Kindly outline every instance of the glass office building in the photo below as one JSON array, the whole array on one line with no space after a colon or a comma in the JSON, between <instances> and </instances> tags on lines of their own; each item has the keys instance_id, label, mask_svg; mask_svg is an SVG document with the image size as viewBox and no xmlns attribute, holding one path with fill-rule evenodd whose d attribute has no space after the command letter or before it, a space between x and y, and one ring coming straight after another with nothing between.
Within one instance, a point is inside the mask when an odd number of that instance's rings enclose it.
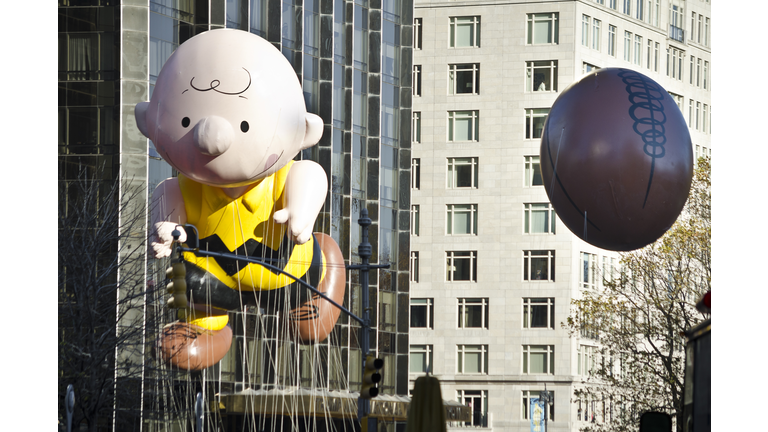
<instances>
[{"instance_id":1,"label":"glass office building","mask_svg":"<svg viewBox=\"0 0 768 432\"><path fill-rule=\"evenodd\" d=\"M404 395L408 393L409 263L413 0L134 0L59 0L59 148L59 182L73 179L81 166L102 167L104 179L127 178L147 188L142 198L148 200L157 184L174 173L135 126L134 105L149 99L161 67L179 45L196 34L219 28L232 28L253 33L271 42L291 62L303 89L307 110L321 116L325 127L321 141L298 157L319 162L329 176L329 195L315 227L336 239L348 264L360 263L357 248L362 236L357 222L361 209L366 208L373 222L368 232L373 249L372 263L391 263L390 269L371 272L370 294L375 337L371 337L371 350L385 361L382 393ZM223 361L198 377L186 378L191 387L203 388L208 396L236 393L248 388L307 387L354 392L360 390L361 364L358 324L342 315L330 337L321 344L286 347L257 336L259 329L270 328L268 317L251 308L230 316L235 335L230 353ZM145 419L189 415L164 403L153 402L160 385L145 385ZM355 271L350 271L344 305L361 317L359 278ZM270 365L270 356L283 349L294 353L290 361L297 373L286 373ZM166 263L147 259L147 280L160 279ZM231 421L224 410L212 416L227 429L244 418ZM162 421L146 427L156 430Z\"/></svg>"}]
</instances>

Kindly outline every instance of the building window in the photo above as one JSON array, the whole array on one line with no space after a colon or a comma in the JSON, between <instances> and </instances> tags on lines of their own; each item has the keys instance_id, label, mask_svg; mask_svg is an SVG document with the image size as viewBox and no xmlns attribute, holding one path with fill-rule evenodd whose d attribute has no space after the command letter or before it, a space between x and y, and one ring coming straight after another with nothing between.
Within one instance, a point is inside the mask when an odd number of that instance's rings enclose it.
<instances>
[{"instance_id":1,"label":"building window","mask_svg":"<svg viewBox=\"0 0 768 432\"><path fill-rule=\"evenodd\" d=\"M543 186L543 181L540 168L540 156L525 156L525 187L538 186Z\"/></svg>"},{"instance_id":2,"label":"building window","mask_svg":"<svg viewBox=\"0 0 768 432\"><path fill-rule=\"evenodd\" d=\"M413 112L412 117L412 143L421 143L421 112Z\"/></svg>"},{"instance_id":3,"label":"building window","mask_svg":"<svg viewBox=\"0 0 768 432\"><path fill-rule=\"evenodd\" d=\"M689 75L689 84L693 85L694 81L693 76L694 78L694 66L695 58L694 56L690 56Z\"/></svg>"},{"instance_id":4,"label":"building window","mask_svg":"<svg viewBox=\"0 0 768 432\"><path fill-rule=\"evenodd\" d=\"M702 119L702 132L707 133L707 129L708 111L708 106L707 104L703 104Z\"/></svg>"},{"instance_id":5,"label":"building window","mask_svg":"<svg viewBox=\"0 0 768 432\"><path fill-rule=\"evenodd\" d=\"M471 111L448 111L448 141L454 142L465 141L479 141L479 113L476 109Z\"/></svg>"},{"instance_id":6,"label":"building window","mask_svg":"<svg viewBox=\"0 0 768 432\"><path fill-rule=\"evenodd\" d=\"M559 13L543 13L539 14L527 14L527 44L557 44L559 37L558 21L559 17Z\"/></svg>"},{"instance_id":7,"label":"building window","mask_svg":"<svg viewBox=\"0 0 768 432\"><path fill-rule=\"evenodd\" d=\"M478 188L478 157L469 157L467 158L448 158L447 161L448 165L447 170L447 189L473 188Z\"/></svg>"},{"instance_id":8,"label":"building window","mask_svg":"<svg viewBox=\"0 0 768 432\"><path fill-rule=\"evenodd\" d=\"M701 86L701 71L702 61L700 57L698 60L697 58L696 73L696 86L699 87Z\"/></svg>"},{"instance_id":9,"label":"building window","mask_svg":"<svg viewBox=\"0 0 768 432\"><path fill-rule=\"evenodd\" d=\"M555 250L527 250L523 252L523 258L524 262L523 273L524 280L534 280L555 281Z\"/></svg>"},{"instance_id":10,"label":"building window","mask_svg":"<svg viewBox=\"0 0 768 432\"><path fill-rule=\"evenodd\" d=\"M582 15L582 31L581 44L586 47L589 47L589 35L590 21L590 17L586 15Z\"/></svg>"},{"instance_id":11,"label":"building window","mask_svg":"<svg viewBox=\"0 0 768 432\"><path fill-rule=\"evenodd\" d=\"M677 5L670 4L669 36L670 38L679 42L684 42L684 32L682 27L684 18L683 15L683 8Z\"/></svg>"},{"instance_id":12,"label":"building window","mask_svg":"<svg viewBox=\"0 0 768 432\"><path fill-rule=\"evenodd\" d=\"M701 103L697 101L696 103L695 120L695 129L698 130L699 130L699 121L700 113Z\"/></svg>"},{"instance_id":13,"label":"building window","mask_svg":"<svg viewBox=\"0 0 768 432\"><path fill-rule=\"evenodd\" d=\"M643 19L643 1L645 0L638 0L636 1L635 14L635 18L642 21Z\"/></svg>"},{"instance_id":14,"label":"building window","mask_svg":"<svg viewBox=\"0 0 768 432\"><path fill-rule=\"evenodd\" d=\"M616 258L603 256L603 266L602 280L603 286L613 283L617 275L617 271Z\"/></svg>"},{"instance_id":15,"label":"building window","mask_svg":"<svg viewBox=\"0 0 768 432\"><path fill-rule=\"evenodd\" d=\"M541 108L539 109L526 109L526 128L525 139L541 139L546 118L549 112L549 108Z\"/></svg>"},{"instance_id":16,"label":"building window","mask_svg":"<svg viewBox=\"0 0 768 432\"><path fill-rule=\"evenodd\" d=\"M420 190L420 158L412 158L411 165L411 189Z\"/></svg>"},{"instance_id":17,"label":"building window","mask_svg":"<svg viewBox=\"0 0 768 432\"><path fill-rule=\"evenodd\" d=\"M554 209L550 203L524 203L524 233L528 234L535 233L540 233L555 234L555 213Z\"/></svg>"},{"instance_id":18,"label":"building window","mask_svg":"<svg viewBox=\"0 0 768 432\"><path fill-rule=\"evenodd\" d=\"M489 298L458 298L458 328L480 328L489 329L489 316Z\"/></svg>"},{"instance_id":19,"label":"building window","mask_svg":"<svg viewBox=\"0 0 768 432\"><path fill-rule=\"evenodd\" d=\"M465 422L464 426L488 427L488 416L487 412L488 398L488 390L457 390L456 393L458 402L463 405L469 406L472 412L471 421Z\"/></svg>"},{"instance_id":20,"label":"building window","mask_svg":"<svg viewBox=\"0 0 768 432\"><path fill-rule=\"evenodd\" d=\"M593 18L592 23L592 49L600 51L600 45L601 39L600 35L601 29L601 21Z\"/></svg>"},{"instance_id":21,"label":"building window","mask_svg":"<svg viewBox=\"0 0 768 432\"><path fill-rule=\"evenodd\" d=\"M429 371L435 372L431 368L433 356L433 345L410 345L409 372L412 373L425 373Z\"/></svg>"},{"instance_id":22,"label":"building window","mask_svg":"<svg viewBox=\"0 0 768 432\"><path fill-rule=\"evenodd\" d=\"M546 61L526 61L526 92L541 91L557 91L557 72L558 60L550 60Z\"/></svg>"},{"instance_id":23,"label":"building window","mask_svg":"<svg viewBox=\"0 0 768 432\"><path fill-rule=\"evenodd\" d=\"M419 234L420 207L419 205L411 205L411 227L410 234L414 236L418 236Z\"/></svg>"},{"instance_id":24,"label":"building window","mask_svg":"<svg viewBox=\"0 0 768 432\"><path fill-rule=\"evenodd\" d=\"M629 15L631 14L631 0L622 0L622 13Z\"/></svg>"},{"instance_id":25,"label":"building window","mask_svg":"<svg viewBox=\"0 0 768 432\"><path fill-rule=\"evenodd\" d=\"M418 49L418 50L422 49L422 30L423 18L414 18L414 25L413 29L414 33L414 49Z\"/></svg>"},{"instance_id":26,"label":"building window","mask_svg":"<svg viewBox=\"0 0 768 432\"><path fill-rule=\"evenodd\" d=\"M616 10L617 10L617 0L608 0L608 6L613 9Z\"/></svg>"},{"instance_id":27,"label":"building window","mask_svg":"<svg viewBox=\"0 0 768 432\"><path fill-rule=\"evenodd\" d=\"M597 357L597 347L584 345L579 345L577 355L577 375L588 376L595 370L595 361Z\"/></svg>"},{"instance_id":28,"label":"building window","mask_svg":"<svg viewBox=\"0 0 768 432\"><path fill-rule=\"evenodd\" d=\"M704 61L703 72L703 88L706 89L707 89L707 84L708 70L709 66L708 61Z\"/></svg>"},{"instance_id":29,"label":"building window","mask_svg":"<svg viewBox=\"0 0 768 432\"><path fill-rule=\"evenodd\" d=\"M709 46L709 42L708 38L709 34L709 28L710 18L706 17L708 18L705 18L704 37L704 43L702 43L706 46Z\"/></svg>"},{"instance_id":30,"label":"building window","mask_svg":"<svg viewBox=\"0 0 768 432\"><path fill-rule=\"evenodd\" d=\"M555 320L554 316L555 310L555 298L523 298L523 328L542 328L555 329Z\"/></svg>"},{"instance_id":31,"label":"building window","mask_svg":"<svg viewBox=\"0 0 768 432\"><path fill-rule=\"evenodd\" d=\"M411 251L410 254L409 278L410 282L418 283L419 279L419 251Z\"/></svg>"},{"instance_id":32,"label":"building window","mask_svg":"<svg viewBox=\"0 0 768 432\"><path fill-rule=\"evenodd\" d=\"M681 113L683 113L684 97L681 95L679 95L669 92L675 102L680 109Z\"/></svg>"},{"instance_id":33,"label":"building window","mask_svg":"<svg viewBox=\"0 0 768 432\"><path fill-rule=\"evenodd\" d=\"M446 231L447 235L477 235L477 204L448 204L446 207Z\"/></svg>"},{"instance_id":34,"label":"building window","mask_svg":"<svg viewBox=\"0 0 768 432\"><path fill-rule=\"evenodd\" d=\"M635 35L634 40L634 63L639 66L641 65L642 49L642 37L639 35Z\"/></svg>"},{"instance_id":35,"label":"building window","mask_svg":"<svg viewBox=\"0 0 768 432\"><path fill-rule=\"evenodd\" d=\"M413 65L413 87L412 92L414 96L421 96L422 94L421 78L422 66L420 65Z\"/></svg>"},{"instance_id":36,"label":"building window","mask_svg":"<svg viewBox=\"0 0 768 432\"><path fill-rule=\"evenodd\" d=\"M554 374L554 345L523 345L523 374Z\"/></svg>"},{"instance_id":37,"label":"building window","mask_svg":"<svg viewBox=\"0 0 768 432\"><path fill-rule=\"evenodd\" d=\"M582 73L585 74L586 74L594 70L596 70L600 69L600 67L584 62L583 61Z\"/></svg>"},{"instance_id":38,"label":"building window","mask_svg":"<svg viewBox=\"0 0 768 432\"><path fill-rule=\"evenodd\" d=\"M449 87L448 92L450 94L479 94L479 63L471 63L469 64L453 64L449 65L448 80Z\"/></svg>"},{"instance_id":39,"label":"building window","mask_svg":"<svg viewBox=\"0 0 768 432\"><path fill-rule=\"evenodd\" d=\"M488 345L462 345L457 345L457 373L462 374L488 374Z\"/></svg>"},{"instance_id":40,"label":"building window","mask_svg":"<svg viewBox=\"0 0 768 432\"><path fill-rule=\"evenodd\" d=\"M464 281L477 282L477 251L446 251L446 281Z\"/></svg>"},{"instance_id":41,"label":"building window","mask_svg":"<svg viewBox=\"0 0 768 432\"><path fill-rule=\"evenodd\" d=\"M545 393L541 390L523 390L522 395L522 419L526 420L530 420L530 398L540 398L542 393ZM555 421L554 414L555 410L554 409L554 391L546 391L549 397L550 403L548 404L547 421Z\"/></svg>"},{"instance_id":42,"label":"building window","mask_svg":"<svg viewBox=\"0 0 768 432\"><path fill-rule=\"evenodd\" d=\"M616 26L610 25L609 24L608 43L608 54L615 57L616 55L616 38L617 30Z\"/></svg>"},{"instance_id":43,"label":"building window","mask_svg":"<svg viewBox=\"0 0 768 432\"><path fill-rule=\"evenodd\" d=\"M581 252L581 259L580 274L581 288L588 289L594 289L596 285L596 269L597 255L588 253Z\"/></svg>"},{"instance_id":44,"label":"building window","mask_svg":"<svg viewBox=\"0 0 768 432\"><path fill-rule=\"evenodd\" d=\"M449 42L451 48L474 47L480 47L480 16L468 16L466 17L450 17L450 38Z\"/></svg>"},{"instance_id":45,"label":"building window","mask_svg":"<svg viewBox=\"0 0 768 432\"><path fill-rule=\"evenodd\" d=\"M655 44L654 51L654 65L653 70L658 73L659 67L659 62L660 44L657 42L653 44Z\"/></svg>"},{"instance_id":46,"label":"building window","mask_svg":"<svg viewBox=\"0 0 768 432\"><path fill-rule=\"evenodd\" d=\"M667 76L677 79L682 81L683 77L683 60L685 56L684 51L679 50L675 48L667 48Z\"/></svg>"},{"instance_id":47,"label":"building window","mask_svg":"<svg viewBox=\"0 0 768 432\"><path fill-rule=\"evenodd\" d=\"M652 59L653 45L653 41L649 39L647 39L647 57L646 66L648 69L652 69Z\"/></svg>"},{"instance_id":48,"label":"building window","mask_svg":"<svg viewBox=\"0 0 768 432\"><path fill-rule=\"evenodd\" d=\"M693 105L694 101L691 99L689 99L689 107L688 120L688 124L689 128L692 128L693 126Z\"/></svg>"},{"instance_id":49,"label":"building window","mask_svg":"<svg viewBox=\"0 0 768 432\"><path fill-rule=\"evenodd\" d=\"M410 328L417 328L434 329L434 298L410 298Z\"/></svg>"},{"instance_id":50,"label":"building window","mask_svg":"<svg viewBox=\"0 0 768 432\"><path fill-rule=\"evenodd\" d=\"M631 51L632 37L632 33L627 31L625 31L624 36L624 60L630 62L632 59Z\"/></svg>"}]
</instances>

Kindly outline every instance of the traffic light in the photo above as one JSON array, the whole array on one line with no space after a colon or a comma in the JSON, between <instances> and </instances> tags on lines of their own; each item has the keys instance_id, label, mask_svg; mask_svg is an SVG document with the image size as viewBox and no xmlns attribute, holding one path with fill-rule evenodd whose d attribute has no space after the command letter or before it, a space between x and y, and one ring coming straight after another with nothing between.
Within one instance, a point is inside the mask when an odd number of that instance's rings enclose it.
<instances>
[{"instance_id":1,"label":"traffic light","mask_svg":"<svg viewBox=\"0 0 768 432\"><path fill-rule=\"evenodd\" d=\"M173 308L187 308L188 302L186 294L187 286L185 278L186 276L186 272L185 265L183 261L178 262L173 262L166 272L167 278L171 280L167 285L167 291L171 296L167 303L168 307Z\"/></svg>"},{"instance_id":2,"label":"traffic light","mask_svg":"<svg viewBox=\"0 0 768 432\"><path fill-rule=\"evenodd\" d=\"M383 368L384 362L382 359L373 357L371 354L366 357L360 397L367 399L375 398L379 394L378 383L381 381L382 377L380 370Z\"/></svg>"}]
</instances>

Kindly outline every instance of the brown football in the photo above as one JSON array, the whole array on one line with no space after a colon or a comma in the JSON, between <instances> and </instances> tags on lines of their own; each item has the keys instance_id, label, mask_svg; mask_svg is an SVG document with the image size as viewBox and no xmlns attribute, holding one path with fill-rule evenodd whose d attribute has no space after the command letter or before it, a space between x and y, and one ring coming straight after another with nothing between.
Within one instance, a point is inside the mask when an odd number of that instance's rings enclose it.
<instances>
[{"instance_id":1,"label":"brown football","mask_svg":"<svg viewBox=\"0 0 768 432\"><path fill-rule=\"evenodd\" d=\"M540 158L544 186L557 215L572 232L587 242L600 248L617 251L634 250L652 243L664 234L677 219L687 199L693 172L693 155L690 135L681 110L666 90L647 76L629 69L607 68L594 71L571 85L556 99L547 118L542 136Z\"/></svg>"}]
</instances>

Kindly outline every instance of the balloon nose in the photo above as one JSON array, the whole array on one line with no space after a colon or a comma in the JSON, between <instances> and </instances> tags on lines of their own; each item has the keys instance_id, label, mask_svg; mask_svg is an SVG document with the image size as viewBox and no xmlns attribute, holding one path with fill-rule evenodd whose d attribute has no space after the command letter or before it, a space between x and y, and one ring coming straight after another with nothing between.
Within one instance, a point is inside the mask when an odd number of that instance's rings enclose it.
<instances>
[{"instance_id":1,"label":"balloon nose","mask_svg":"<svg viewBox=\"0 0 768 432\"><path fill-rule=\"evenodd\" d=\"M197 123L194 130L194 142L203 154L214 156L224 153L230 146L234 137L234 133L231 124L223 118L214 116L204 118Z\"/></svg>"}]
</instances>

